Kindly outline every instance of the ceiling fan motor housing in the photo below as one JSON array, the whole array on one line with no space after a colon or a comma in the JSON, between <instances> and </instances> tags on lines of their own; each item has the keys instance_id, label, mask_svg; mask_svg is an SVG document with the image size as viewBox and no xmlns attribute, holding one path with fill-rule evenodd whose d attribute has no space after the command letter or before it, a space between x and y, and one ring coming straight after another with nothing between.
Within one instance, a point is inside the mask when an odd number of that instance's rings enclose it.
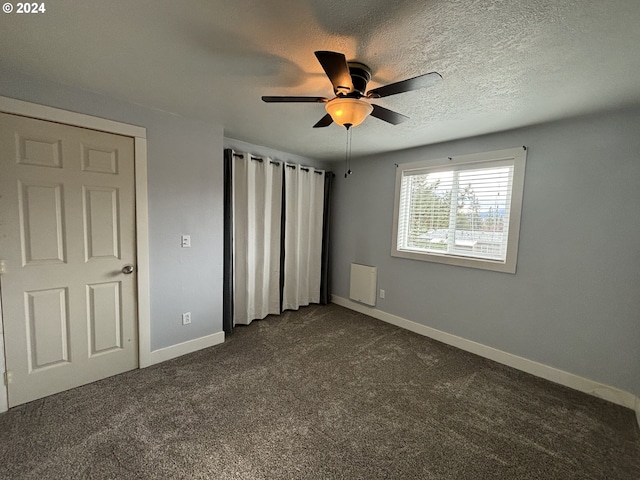
<instances>
[{"instance_id":1,"label":"ceiling fan motor housing","mask_svg":"<svg viewBox=\"0 0 640 480\"><path fill-rule=\"evenodd\" d=\"M371 69L367 65L357 62L348 62L349 71L351 76L354 89L352 93L347 95L347 96L359 98L365 95L367 85L371 78Z\"/></svg>"}]
</instances>

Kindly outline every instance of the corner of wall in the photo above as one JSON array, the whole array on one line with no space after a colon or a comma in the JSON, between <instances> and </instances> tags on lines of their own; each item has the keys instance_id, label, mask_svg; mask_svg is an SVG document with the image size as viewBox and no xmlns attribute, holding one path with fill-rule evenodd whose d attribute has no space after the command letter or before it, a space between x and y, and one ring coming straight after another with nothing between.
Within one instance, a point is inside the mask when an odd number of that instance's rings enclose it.
<instances>
[{"instance_id":1,"label":"corner of wall","mask_svg":"<svg viewBox=\"0 0 640 480\"><path fill-rule=\"evenodd\" d=\"M3 380L6 371L5 367L4 344L4 339L2 327L2 319L0 316L0 375ZM0 413L8 411L8 404L7 389L4 381L0 381Z\"/></svg>"},{"instance_id":2,"label":"corner of wall","mask_svg":"<svg viewBox=\"0 0 640 480\"><path fill-rule=\"evenodd\" d=\"M636 418L638 425L639 429L640 427L640 396L638 396L636 397L635 408Z\"/></svg>"},{"instance_id":3,"label":"corner of wall","mask_svg":"<svg viewBox=\"0 0 640 480\"><path fill-rule=\"evenodd\" d=\"M0 382L0 413L8 411L8 390L5 384L4 380L4 376L6 372L5 356L4 349L3 319L2 314L2 310L1 297L0 300L0 378L2 379Z\"/></svg>"}]
</instances>

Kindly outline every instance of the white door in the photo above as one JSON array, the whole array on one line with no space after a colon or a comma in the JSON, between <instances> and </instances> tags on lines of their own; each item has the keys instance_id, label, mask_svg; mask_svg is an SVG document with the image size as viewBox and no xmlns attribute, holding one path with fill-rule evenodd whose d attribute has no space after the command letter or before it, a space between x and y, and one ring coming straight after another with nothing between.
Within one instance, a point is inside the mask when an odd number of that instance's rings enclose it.
<instances>
[{"instance_id":1,"label":"white door","mask_svg":"<svg viewBox=\"0 0 640 480\"><path fill-rule=\"evenodd\" d=\"M13 406L136 368L138 364L135 271L126 265L135 266L134 142L132 138L13 115L0 113L0 258L4 263L4 272L0 278L4 327L9 406Z\"/></svg>"}]
</instances>

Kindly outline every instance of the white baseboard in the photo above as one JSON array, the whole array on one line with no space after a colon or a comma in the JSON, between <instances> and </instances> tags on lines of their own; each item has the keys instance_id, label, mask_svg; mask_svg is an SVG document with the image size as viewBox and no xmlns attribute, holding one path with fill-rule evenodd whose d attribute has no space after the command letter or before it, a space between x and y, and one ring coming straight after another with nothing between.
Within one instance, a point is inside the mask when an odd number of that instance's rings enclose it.
<instances>
[{"instance_id":1,"label":"white baseboard","mask_svg":"<svg viewBox=\"0 0 640 480\"><path fill-rule=\"evenodd\" d=\"M634 410L640 427L640 398L629 392L610 386L524 358L420 324L403 318L350 300L336 295L331 295L331 301L336 304L425 336L480 356L562 385Z\"/></svg>"},{"instance_id":2,"label":"white baseboard","mask_svg":"<svg viewBox=\"0 0 640 480\"><path fill-rule=\"evenodd\" d=\"M148 357L149 364L141 365L142 368L159 363L206 348L223 343L225 338L224 332L220 332L171 346L151 351Z\"/></svg>"}]
</instances>

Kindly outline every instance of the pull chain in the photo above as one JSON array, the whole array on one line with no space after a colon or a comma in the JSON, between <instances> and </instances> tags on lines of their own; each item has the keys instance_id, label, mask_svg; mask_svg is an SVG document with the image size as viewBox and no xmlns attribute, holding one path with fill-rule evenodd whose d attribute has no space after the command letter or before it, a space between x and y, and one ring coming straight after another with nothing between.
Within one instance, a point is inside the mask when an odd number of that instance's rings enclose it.
<instances>
[{"instance_id":1,"label":"pull chain","mask_svg":"<svg viewBox=\"0 0 640 480\"><path fill-rule=\"evenodd\" d=\"M345 124L347 131L346 157L345 160L345 178L352 174L350 167L351 163L351 124Z\"/></svg>"}]
</instances>

